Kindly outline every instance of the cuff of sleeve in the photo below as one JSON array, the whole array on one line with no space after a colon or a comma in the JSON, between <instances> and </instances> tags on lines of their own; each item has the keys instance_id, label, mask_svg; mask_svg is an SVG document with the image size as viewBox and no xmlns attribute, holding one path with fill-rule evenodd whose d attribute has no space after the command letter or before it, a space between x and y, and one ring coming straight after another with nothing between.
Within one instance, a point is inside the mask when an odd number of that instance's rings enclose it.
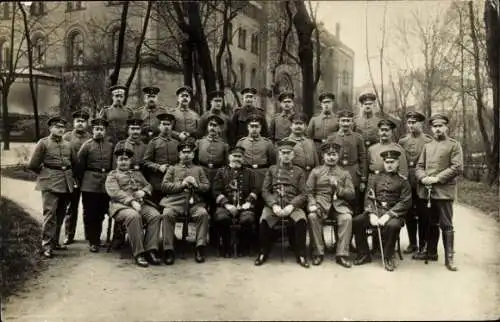
<instances>
[{"instance_id":1,"label":"cuff of sleeve","mask_svg":"<svg viewBox=\"0 0 500 322\"><path fill-rule=\"evenodd\" d=\"M226 203L228 203L228 199L222 194L221 194L219 195L218 195L216 199L216 203L222 206Z\"/></svg>"},{"instance_id":2,"label":"cuff of sleeve","mask_svg":"<svg viewBox=\"0 0 500 322\"><path fill-rule=\"evenodd\" d=\"M127 205L131 205L131 202L135 200L134 198L130 197L129 197L125 200L124 204Z\"/></svg>"},{"instance_id":3,"label":"cuff of sleeve","mask_svg":"<svg viewBox=\"0 0 500 322\"><path fill-rule=\"evenodd\" d=\"M388 214L391 218L398 217L398 215L394 212L391 210L387 211L386 214Z\"/></svg>"},{"instance_id":4,"label":"cuff of sleeve","mask_svg":"<svg viewBox=\"0 0 500 322\"><path fill-rule=\"evenodd\" d=\"M247 198L247 201L250 202L255 202L253 201L257 200L257 196L256 193L252 192L251 192Z\"/></svg>"}]
</instances>

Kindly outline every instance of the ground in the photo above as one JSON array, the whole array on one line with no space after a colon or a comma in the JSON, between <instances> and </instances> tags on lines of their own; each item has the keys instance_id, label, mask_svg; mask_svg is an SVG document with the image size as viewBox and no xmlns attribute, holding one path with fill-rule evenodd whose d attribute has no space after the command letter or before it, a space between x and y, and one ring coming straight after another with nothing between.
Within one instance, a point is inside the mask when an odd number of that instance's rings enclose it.
<instances>
[{"instance_id":1,"label":"ground","mask_svg":"<svg viewBox=\"0 0 500 322\"><path fill-rule=\"evenodd\" d=\"M210 256L205 264L196 264L191 256L185 260L178 260L174 266L151 267L146 269L136 267L130 258L118 252L93 254L88 252L85 243L79 242L50 262L48 269L38 277L27 282L23 290L3 304L5 321L102 321L161 320L400 320L497 319L500 315L500 264L498 250L500 246L500 226L494 219L470 208L456 205L455 210L457 272L450 272L444 267L442 245L439 246L439 262L424 263L411 260L408 256L398 263L397 271L391 273L384 270L379 260L364 266L345 269L335 264L330 257L322 266L305 269L298 266L290 254L282 264L278 252L274 252L269 263L259 268L253 265L253 258L223 259ZM31 182L2 178L2 195L15 200L37 218L41 218L41 198ZM407 235L405 229L401 233L402 247L407 246ZM82 241L82 222L80 217L77 238Z\"/></svg>"}]
</instances>

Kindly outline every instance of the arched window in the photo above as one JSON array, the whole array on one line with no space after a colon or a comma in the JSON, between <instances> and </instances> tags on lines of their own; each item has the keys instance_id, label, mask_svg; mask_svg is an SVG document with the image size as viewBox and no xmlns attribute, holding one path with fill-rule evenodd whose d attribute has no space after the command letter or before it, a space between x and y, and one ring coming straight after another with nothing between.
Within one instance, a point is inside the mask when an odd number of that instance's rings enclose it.
<instances>
[{"instance_id":1,"label":"arched window","mask_svg":"<svg viewBox=\"0 0 500 322\"><path fill-rule=\"evenodd\" d=\"M34 37L32 41L33 53L33 58L35 65L42 65L45 63L45 59L46 45L44 37L40 35Z\"/></svg>"},{"instance_id":2,"label":"arched window","mask_svg":"<svg viewBox=\"0 0 500 322\"><path fill-rule=\"evenodd\" d=\"M257 72L256 68L252 68L251 72L250 81L251 86L255 88L257 87Z\"/></svg>"},{"instance_id":3,"label":"arched window","mask_svg":"<svg viewBox=\"0 0 500 322\"><path fill-rule=\"evenodd\" d=\"M240 87L241 88L245 88L246 84L246 70L245 65L242 61L239 65L240 85L239 83Z\"/></svg>"},{"instance_id":4,"label":"arched window","mask_svg":"<svg viewBox=\"0 0 500 322\"><path fill-rule=\"evenodd\" d=\"M80 31L73 31L68 38L68 55L67 59L69 65L81 65L83 62L84 46L84 42L82 34Z\"/></svg>"}]
</instances>

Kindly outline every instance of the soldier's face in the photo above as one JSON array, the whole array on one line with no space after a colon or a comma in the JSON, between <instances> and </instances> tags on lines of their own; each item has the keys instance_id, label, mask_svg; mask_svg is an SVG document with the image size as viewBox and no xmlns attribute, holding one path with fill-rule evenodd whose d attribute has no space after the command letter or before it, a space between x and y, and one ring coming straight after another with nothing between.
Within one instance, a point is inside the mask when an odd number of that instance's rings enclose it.
<instances>
[{"instance_id":1,"label":"soldier's face","mask_svg":"<svg viewBox=\"0 0 500 322\"><path fill-rule=\"evenodd\" d=\"M361 106L363 111L368 113L373 111L374 103L376 103L372 100L365 100L362 104Z\"/></svg>"},{"instance_id":2,"label":"soldier's face","mask_svg":"<svg viewBox=\"0 0 500 322\"><path fill-rule=\"evenodd\" d=\"M448 132L448 126L444 123L446 122L436 121L432 123L431 129L432 131L434 136L436 139L440 139L446 136Z\"/></svg>"},{"instance_id":3,"label":"soldier's face","mask_svg":"<svg viewBox=\"0 0 500 322\"><path fill-rule=\"evenodd\" d=\"M229 154L229 162L234 165L237 166L241 166L243 162L243 155L240 153Z\"/></svg>"},{"instance_id":4,"label":"soldier's face","mask_svg":"<svg viewBox=\"0 0 500 322\"><path fill-rule=\"evenodd\" d=\"M284 148L283 148L279 150L279 157L282 162L286 164L291 163L294 157L294 153L292 149Z\"/></svg>"},{"instance_id":5,"label":"soldier's face","mask_svg":"<svg viewBox=\"0 0 500 322\"><path fill-rule=\"evenodd\" d=\"M144 98L145 99L145 103L150 106L156 106L156 105L158 101L158 95L154 94L146 94Z\"/></svg>"},{"instance_id":6,"label":"soldier's face","mask_svg":"<svg viewBox=\"0 0 500 322\"><path fill-rule=\"evenodd\" d=\"M422 132L423 126L422 122L418 122L414 119L408 119L407 122L407 127L409 132L412 133L418 133Z\"/></svg>"},{"instance_id":7,"label":"soldier's face","mask_svg":"<svg viewBox=\"0 0 500 322\"><path fill-rule=\"evenodd\" d=\"M300 134L304 133L305 127L305 123L301 121L294 121L291 125L291 131L295 134Z\"/></svg>"},{"instance_id":8,"label":"soldier's face","mask_svg":"<svg viewBox=\"0 0 500 322\"><path fill-rule=\"evenodd\" d=\"M118 156L116 160L118 169L122 170L124 171L129 169L131 164L131 161L129 157L121 155L122 156Z\"/></svg>"},{"instance_id":9,"label":"soldier's face","mask_svg":"<svg viewBox=\"0 0 500 322\"><path fill-rule=\"evenodd\" d=\"M128 131L129 136L135 139L139 138L139 137L141 133L141 126L135 125L130 125Z\"/></svg>"},{"instance_id":10,"label":"soldier's face","mask_svg":"<svg viewBox=\"0 0 500 322\"><path fill-rule=\"evenodd\" d=\"M399 160L397 159L385 159L384 162L384 168L386 172L396 172L399 166Z\"/></svg>"},{"instance_id":11,"label":"soldier's face","mask_svg":"<svg viewBox=\"0 0 500 322\"><path fill-rule=\"evenodd\" d=\"M333 106L333 100L330 98L324 98L321 102L320 104L323 112L329 111L328 112L332 110Z\"/></svg>"},{"instance_id":12,"label":"soldier's face","mask_svg":"<svg viewBox=\"0 0 500 322\"><path fill-rule=\"evenodd\" d=\"M184 149L179 152L179 158L181 162L185 163L190 162L193 160L194 156L194 151L193 151L189 149Z\"/></svg>"},{"instance_id":13,"label":"soldier's face","mask_svg":"<svg viewBox=\"0 0 500 322\"><path fill-rule=\"evenodd\" d=\"M62 124L55 124L50 127L50 133L55 136L59 136L58 137L63 135L66 129L66 126Z\"/></svg>"},{"instance_id":14,"label":"soldier's face","mask_svg":"<svg viewBox=\"0 0 500 322\"><path fill-rule=\"evenodd\" d=\"M219 110L221 110L223 105L223 99L221 98L213 98L211 101L211 108Z\"/></svg>"},{"instance_id":15,"label":"soldier's face","mask_svg":"<svg viewBox=\"0 0 500 322\"><path fill-rule=\"evenodd\" d=\"M383 126L380 126L378 131L379 137L381 141L387 141L391 139L392 139L392 128L386 125L381 125Z\"/></svg>"},{"instance_id":16,"label":"soldier's face","mask_svg":"<svg viewBox=\"0 0 500 322\"><path fill-rule=\"evenodd\" d=\"M291 111L293 108L293 100L289 98L285 98L287 99L282 100L280 105L281 105L282 110L287 111Z\"/></svg>"},{"instance_id":17,"label":"soldier's face","mask_svg":"<svg viewBox=\"0 0 500 322\"><path fill-rule=\"evenodd\" d=\"M339 126L344 130L350 129L353 124L353 120L352 118L342 117L339 120Z\"/></svg>"},{"instance_id":18,"label":"soldier's face","mask_svg":"<svg viewBox=\"0 0 500 322\"><path fill-rule=\"evenodd\" d=\"M172 131L173 125L171 121L169 121L163 120L165 121L160 121L159 125L159 129L161 133L168 133Z\"/></svg>"},{"instance_id":19,"label":"soldier's face","mask_svg":"<svg viewBox=\"0 0 500 322\"><path fill-rule=\"evenodd\" d=\"M212 134L216 134L220 133L220 125L218 123L214 121L210 121L208 124L208 129L207 127L208 133Z\"/></svg>"},{"instance_id":20,"label":"soldier's face","mask_svg":"<svg viewBox=\"0 0 500 322\"><path fill-rule=\"evenodd\" d=\"M123 91L117 91L113 93L112 96L113 105L117 105L119 106L123 105L124 100L125 96Z\"/></svg>"},{"instance_id":21,"label":"soldier's face","mask_svg":"<svg viewBox=\"0 0 500 322\"><path fill-rule=\"evenodd\" d=\"M254 95L250 93L247 93L243 95L243 104L246 105L254 105L255 101L255 99Z\"/></svg>"},{"instance_id":22,"label":"soldier's face","mask_svg":"<svg viewBox=\"0 0 500 322\"><path fill-rule=\"evenodd\" d=\"M261 131L261 126L259 122L250 122L248 125L248 133L251 135L259 135Z\"/></svg>"},{"instance_id":23,"label":"soldier's face","mask_svg":"<svg viewBox=\"0 0 500 322\"><path fill-rule=\"evenodd\" d=\"M81 131L85 130L87 127L87 120L86 120L82 118L75 118L73 122L74 129Z\"/></svg>"},{"instance_id":24,"label":"soldier's face","mask_svg":"<svg viewBox=\"0 0 500 322\"><path fill-rule=\"evenodd\" d=\"M97 139L101 139L104 137L105 133L105 127L101 125L96 125L92 127L93 138Z\"/></svg>"},{"instance_id":25,"label":"soldier's face","mask_svg":"<svg viewBox=\"0 0 500 322\"><path fill-rule=\"evenodd\" d=\"M331 166L336 165L339 159L339 153L336 151L330 151L323 154L324 162L327 165Z\"/></svg>"},{"instance_id":26,"label":"soldier's face","mask_svg":"<svg viewBox=\"0 0 500 322\"><path fill-rule=\"evenodd\" d=\"M185 106L189 105L191 101L191 97L189 93L185 91L186 92L181 92L178 96L178 103Z\"/></svg>"}]
</instances>

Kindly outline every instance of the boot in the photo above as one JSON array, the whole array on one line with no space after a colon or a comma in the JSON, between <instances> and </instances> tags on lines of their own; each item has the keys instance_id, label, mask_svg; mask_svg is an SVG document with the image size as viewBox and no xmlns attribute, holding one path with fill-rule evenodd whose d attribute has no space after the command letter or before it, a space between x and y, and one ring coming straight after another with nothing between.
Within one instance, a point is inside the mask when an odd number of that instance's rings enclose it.
<instances>
[{"instance_id":1,"label":"boot","mask_svg":"<svg viewBox=\"0 0 500 322\"><path fill-rule=\"evenodd\" d=\"M456 271L459 269L455 266L454 261L454 231L443 231L443 241L445 252L445 265L449 271Z\"/></svg>"}]
</instances>

